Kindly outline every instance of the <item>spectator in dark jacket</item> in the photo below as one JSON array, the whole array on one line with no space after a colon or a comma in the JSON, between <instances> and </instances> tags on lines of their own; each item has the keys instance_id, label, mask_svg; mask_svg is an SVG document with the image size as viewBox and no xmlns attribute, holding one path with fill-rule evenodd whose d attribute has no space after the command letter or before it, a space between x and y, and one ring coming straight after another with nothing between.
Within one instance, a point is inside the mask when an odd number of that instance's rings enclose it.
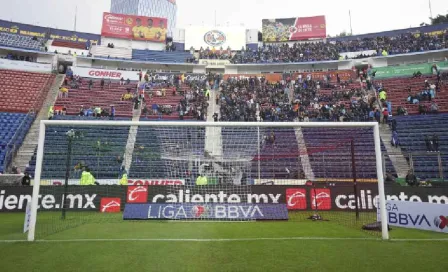
<instances>
[{"instance_id":1,"label":"spectator in dark jacket","mask_svg":"<svg viewBox=\"0 0 448 272\"><path fill-rule=\"evenodd\" d=\"M406 183L410 186L418 186L419 184L417 178L414 174L412 169L410 169L406 177Z\"/></svg>"}]
</instances>

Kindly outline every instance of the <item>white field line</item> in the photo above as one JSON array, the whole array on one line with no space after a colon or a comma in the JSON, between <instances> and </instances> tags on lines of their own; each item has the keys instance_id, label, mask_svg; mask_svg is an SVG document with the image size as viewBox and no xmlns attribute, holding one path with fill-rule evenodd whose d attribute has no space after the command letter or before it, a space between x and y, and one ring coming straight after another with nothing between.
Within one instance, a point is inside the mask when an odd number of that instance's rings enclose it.
<instances>
[{"instance_id":1,"label":"white field line","mask_svg":"<svg viewBox=\"0 0 448 272\"><path fill-rule=\"evenodd\" d=\"M264 238L209 238L211 239L203 238L197 238L199 239L191 238L192 239L186 238L134 238L112 239L83 239L39 240L34 241L40 243L47 243L70 242L124 242L128 241L145 242L236 242L259 241L272 241L295 240L306 240L315 241L324 240L329 241L354 240L383 241L379 238L351 237L304 237L273 237L271 238L268 237ZM422 238L424 239L393 239L384 242L431 242L429 241L438 242L448 242L448 238L444 238L440 239ZM0 240L0 243L16 243L27 242L26 240Z\"/></svg>"}]
</instances>

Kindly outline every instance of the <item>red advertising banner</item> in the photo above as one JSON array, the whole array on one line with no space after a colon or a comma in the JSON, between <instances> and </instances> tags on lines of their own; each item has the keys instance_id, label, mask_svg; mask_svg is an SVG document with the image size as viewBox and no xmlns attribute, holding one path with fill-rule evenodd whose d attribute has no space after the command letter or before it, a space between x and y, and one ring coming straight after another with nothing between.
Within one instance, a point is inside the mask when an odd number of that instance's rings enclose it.
<instances>
[{"instance_id":1,"label":"red advertising banner","mask_svg":"<svg viewBox=\"0 0 448 272\"><path fill-rule=\"evenodd\" d=\"M263 19L262 22L263 42L279 42L301 40L311 39L318 38L326 38L326 23L325 16L315 16L313 17L299 17L295 18L273 19Z\"/></svg>"},{"instance_id":2,"label":"red advertising banner","mask_svg":"<svg viewBox=\"0 0 448 272\"><path fill-rule=\"evenodd\" d=\"M149 17L109 13L105 12L103 15L103 19L101 35L106 37L128 39L159 42L165 42L167 31L167 18Z\"/></svg>"}]
</instances>

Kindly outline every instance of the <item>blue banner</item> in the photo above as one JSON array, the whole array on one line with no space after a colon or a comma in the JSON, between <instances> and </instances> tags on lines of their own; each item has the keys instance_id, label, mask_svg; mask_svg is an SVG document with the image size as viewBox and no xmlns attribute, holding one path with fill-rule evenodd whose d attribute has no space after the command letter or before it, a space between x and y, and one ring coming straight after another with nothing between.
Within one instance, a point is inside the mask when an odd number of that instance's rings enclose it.
<instances>
[{"instance_id":1,"label":"blue banner","mask_svg":"<svg viewBox=\"0 0 448 272\"><path fill-rule=\"evenodd\" d=\"M0 32L8 33L13 34L18 34L28 36L34 36L43 38L56 39L77 42L83 43L87 42L100 44L101 36L97 34L78 32L45 27L36 26L27 24L23 24L4 20L0 20Z\"/></svg>"},{"instance_id":2,"label":"blue banner","mask_svg":"<svg viewBox=\"0 0 448 272\"><path fill-rule=\"evenodd\" d=\"M288 220L288 212L286 204L259 204L255 205L251 204L133 204L127 203L124 210L123 219L128 220L148 220L152 219L173 220L198 219L227 220Z\"/></svg>"}]
</instances>

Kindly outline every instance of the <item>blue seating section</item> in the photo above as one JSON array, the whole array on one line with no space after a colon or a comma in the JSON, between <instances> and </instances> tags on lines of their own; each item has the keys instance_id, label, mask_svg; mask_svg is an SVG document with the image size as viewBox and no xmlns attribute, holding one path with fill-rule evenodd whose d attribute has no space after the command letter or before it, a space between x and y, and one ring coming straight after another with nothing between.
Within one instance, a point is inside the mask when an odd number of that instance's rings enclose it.
<instances>
[{"instance_id":1,"label":"blue seating section","mask_svg":"<svg viewBox=\"0 0 448 272\"><path fill-rule=\"evenodd\" d=\"M77 163L82 162L89 167L92 172L97 179L114 179L118 178L121 165L117 160L117 155L122 157L125 151L129 133L129 127L101 127L97 126L93 127L81 127L53 126L46 129L45 149L44 153L43 164L42 178L47 179L63 179L65 176L67 152L68 141L66 135L67 131L74 129L81 132L84 136L74 140L71 162L71 170ZM93 117L65 116L55 116L55 120L99 120ZM34 155L29 166L28 171L34 172L36 163L36 156ZM71 178L79 178L81 173L80 171L71 171ZM125 118L117 118L114 120L130 120Z\"/></svg>"},{"instance_id":2,"label":"blue seating section","mask_svg":"<svg viewBox=\"0 0 448 272\"><path fill-rule=\"evenodd\" d=\"M376 177L376 166L373 133L372 129L352 128L335 128L331 129L325 128L304 128L303 131L305 141L311 164L314 174L317 179L324 179L328 178L337 179L349 179L353 178L352 171L352 164L351 139L353 138L354 142L356 174L357 179L372 179Z\"/></svg>"},{"instance_id":3,"label":"blue seating section","mask_svg":"<svg viewBox=\"0 0 448 272\"><path fill-rule=\"evenodd\" d=\"M0 33L0 46L12 47L25 49L32 50L42 51L41 38L36 41L32 40L32 37L15 34L5 33Z\"/></svg>"},{"instance_id":4,"label":"blue seating section","mask_svg":"<svg viewBox=\"0 0 448 272\"><path fill-rule=\"evenodd\" d=\"M258 178L258 168L260 165L260 179L279 179L298 178L302 176L303 169L301 164L299 148L294 130L291 128L277 129L271 130L265 130L262 134L261 140L262 142L260 152L260 159L258 159L258 154L255 154L252 164L252 178ZM257 151L256 143L257 144L256 133L250 133L255 136L255 139L251 139L251 144L253 145L252 150ZM274 143L270 142L267 138L271 135L272 131L276 137Z\"/></svg>"},{"instance_id":5,"label":"blue seating section","mask_svg":"<svg viewBox=\"0 0 448 272\"><path fill-rule=\"evenodd\" d=\"M11 161L12 157L12 153L20 147L33 121L33 116L27 114L15 113L6 113L0 112L0 172L3 173L5 167Z\"/></svg>"},{"instance_id":6,"label":"blue seating section","mask_svg":"<svg viewBox=\"0 0 448 272\"><path fill-rule=\"evenodd\" d=\"M183 52L175 51L173 52L163 51L145 50L133 49L132 54L132 58L135 60L147 61L151 62L170 63L185 63L188 58L192 58L193 56L188 52Z\"/></svg>"},{"instance_id":7,"label":"blue seating section","mask_svg":"<svg viewBox=\"0 0 448 272\"><path fill-rule=\"evenodd\" d=\"M443 175L446 179L448 176L448 114L440 114L438 115L427 115L405 116L398 116L394 118L397 120L397 130L402 148L406 151L413 153L414 170L417 177L422 179L431 178L439 178L438 157L433 155L437 152L428 153L425 141L425 136L433 136L435 133L439 138L439 150L441 155L443 170Z\"/></svg>"},{"instance_id":8,"label":"blue seating section","mask_svg":"<svg viewBox=\"0 0 448 272\"><path fill-rule=\"evenodd\" d=\"M140 178L144 179L151 178L168 178L168 174L166 170L165 163L161 158L161 148L159 139L157 135L156 129L152 127L139 127L135 144L134 149L131 167L129 171L129 176L133 178Z\"/></svg>"}]
</instances>

